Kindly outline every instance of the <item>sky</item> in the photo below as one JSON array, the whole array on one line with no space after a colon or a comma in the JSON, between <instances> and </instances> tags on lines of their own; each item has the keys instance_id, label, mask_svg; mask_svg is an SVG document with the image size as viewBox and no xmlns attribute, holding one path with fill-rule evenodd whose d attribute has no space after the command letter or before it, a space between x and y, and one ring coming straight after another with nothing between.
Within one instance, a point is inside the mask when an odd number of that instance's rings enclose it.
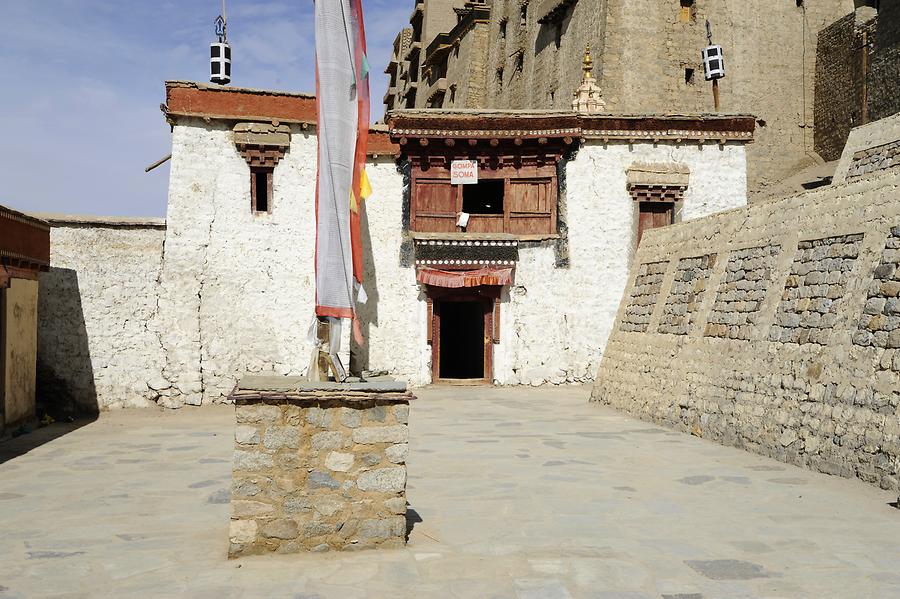
<instances>
[{"instance_id":1,"label":"sky","mask_svg":"<svg viewBox=\"0 0 900 599\"><path fill-rule=\"evenodd\" d=\"M146 174L143 169L171 152L170 130L158 106L165 101L164 80L209 81L208 45L215 40L214 21L221 9L220 0L0 0L0 74L0 112L4 139L0 145L0 204L23 211L116 216L165 216L169 169L167 164ZM314 29L312 0L227 0L228 34L232 50L232 86L314 92ZM414 0L363 0L371 75L372 116L376 120L382 117L387 78L384 74L395 35L408 21Z\"/></svg>"}]
</instances>

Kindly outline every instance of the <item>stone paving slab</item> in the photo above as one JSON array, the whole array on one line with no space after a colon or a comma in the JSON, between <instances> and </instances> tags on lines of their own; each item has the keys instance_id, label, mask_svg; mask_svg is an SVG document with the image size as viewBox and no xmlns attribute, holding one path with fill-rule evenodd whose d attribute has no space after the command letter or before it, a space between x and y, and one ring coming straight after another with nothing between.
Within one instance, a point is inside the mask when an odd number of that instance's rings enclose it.
<instances>
[{"instance_id":1,"label":"stone paving slab","mask_svg":"<svg viewBox=\"0 0 900 599\"><path fill-rule=\"evenodd\" d=\"M861 483L817 474L643 423L589 403L587 388L525 389L434 388L419 391L410 416L409 497L410 542L406 549L318 555L278 555L227 561L233 408L222 406L168 412L118 411L0 464L0 598L65 597L122 597L464 598L745 599L754 598L841 597L891 598L900 596L900 512L887 504L897 498ZM0 454L8 455L22 439L0 446Z\"/></svg>"}]
</instances>

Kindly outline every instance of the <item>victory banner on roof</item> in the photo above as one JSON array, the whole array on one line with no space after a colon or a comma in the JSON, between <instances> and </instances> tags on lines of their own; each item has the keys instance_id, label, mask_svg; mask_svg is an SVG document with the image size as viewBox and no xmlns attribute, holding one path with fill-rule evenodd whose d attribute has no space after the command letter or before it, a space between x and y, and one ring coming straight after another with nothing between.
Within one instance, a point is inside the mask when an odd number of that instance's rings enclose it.
<instances>
[{"instance_id":1,"label":"victory banner on roof","mask_svg":"<svg viewBox=\"0 0 900 599\"><path fill-rule=\"evenodd\" d=\"M353 319L356 325L355 297L362 284L362 254L360 228L360 211L363 201L372 193L365 170L365 163L369 124L369 84L361 0L316 0L315 7L317 95L318 121L318 171L316 201L317 236L316 243L316 315ZM354 325L354 331L359 341L359 328Z\"/></svg>"}]
</instances>

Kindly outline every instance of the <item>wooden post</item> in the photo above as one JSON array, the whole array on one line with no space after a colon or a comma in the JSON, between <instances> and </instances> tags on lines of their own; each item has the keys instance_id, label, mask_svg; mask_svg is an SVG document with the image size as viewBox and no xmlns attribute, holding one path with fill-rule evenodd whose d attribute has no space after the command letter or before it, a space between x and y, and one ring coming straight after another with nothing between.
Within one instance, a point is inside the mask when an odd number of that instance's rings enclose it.
<instances>
[{"instance_id":1,"label":"wooden post","mask_svg":"<svg viewBox=\"0 0 900 599\"><path fill-rule=\"evenodd\" d=\"M863 125L869 123L868 98L868 88L869 54L869 49L868 32L863 30L862 37L862 94L861 119Z\"/></svg>"},{"instance_id":2,"label":"wooden post","mask_svg":"<svg viewBox=\"0 0 900 599\"><path fill-rule=\"evenodd\" d=\"M712 84L713 88L713 92L715 111L718 112L720 111L720 94L719 90L718 79L713 79Z\"/></svg>"}]
</instances>

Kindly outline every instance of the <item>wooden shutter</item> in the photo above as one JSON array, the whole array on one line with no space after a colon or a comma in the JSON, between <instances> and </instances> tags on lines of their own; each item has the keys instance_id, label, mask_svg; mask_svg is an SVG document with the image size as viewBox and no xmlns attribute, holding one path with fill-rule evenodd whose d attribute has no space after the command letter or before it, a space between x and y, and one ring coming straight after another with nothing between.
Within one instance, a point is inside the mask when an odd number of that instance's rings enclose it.
<instances>
[{"instance_id":1,"label":"wooden shutter","mask_svg":"<svg viewBox=\"0 0 900 599\"><path fill-rule=\"evenodd\" d=\"M417 179L414 184L412 199L411 229L418 232L456 232L457 204L457 191L456 186L451 185L448 179L435 180L423 179Z\"/></svg>"},{"instance_id":2,"label":"wooden shutter","mask_svg":"<svg viewBox=\"0 0 900 599\"><path fill-rule=\"evenodd\" d=\"M555 210L556 198L554 180L550 178L535 178L533 179L516 179L510 180L506 197L507 207L506 211L509 221L507 229L508 233L521 235L536 234L553 234L555 227Z\"/></svg>"},{"instance_id":3,"label":"wooden shutter","mask_svg":"<svg viewBox=\"0 0 900 599\"><path fill-rule=\"evenodd\" d=\"M674 222L674 203L648 202L639 202L639 218L637 244L639 245L644 232L649 229L667 226Z\"/></svg>"}]
</instances>

